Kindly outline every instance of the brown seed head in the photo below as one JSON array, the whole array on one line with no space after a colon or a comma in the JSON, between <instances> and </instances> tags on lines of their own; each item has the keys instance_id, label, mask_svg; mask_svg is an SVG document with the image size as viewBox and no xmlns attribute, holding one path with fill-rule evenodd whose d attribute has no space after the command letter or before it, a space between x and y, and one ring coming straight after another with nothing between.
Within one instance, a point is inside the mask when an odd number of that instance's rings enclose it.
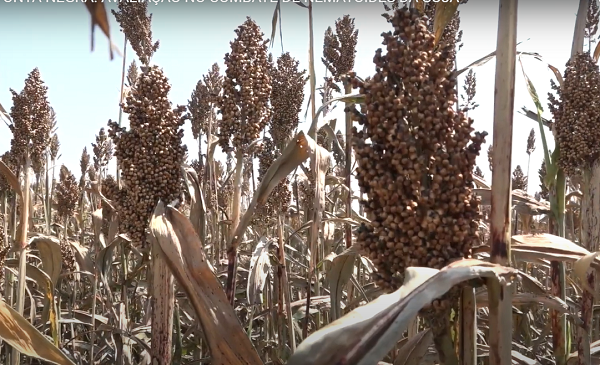
<instances>
[{"instance_id":1,"label":"brown seed head","mask_svg":"<svg viewBox=\"0 0 600 365\"><path fill-rule=\"evenodd\" d=\"M597 141L600 137L600 130L598 126L600 122L600 72L596 63L589 54L585 53L577 55L568 62L564 75L564 83L562 88L551 82L551 86L557 94L558 100L553 95L549 93L549 107L554 117L554 125L557 141L560 148L560 156L558 162L568 176L574 177L580 174L582 170L588 168L600 155L600 145Z\"/></svg>"},{"instance_id":2,"label":"brown seed head","mask_svg":"<svg viewBox=\"0 0 600 365\"><path fill-rule=\"evenodd\" d=\"M354 21L348 14L335 22L336 32L335 34L330 27L326 30L324 40L324 48L322 61L334 77L335 81L340 81L342 76L353 70L354 66L358 34L358 30L355 30Z\"/></svg>"},{"instance_id":3,"label":"brown seed head","mask_svg":"<svg viewBox=\"0 0 600 365\"><path fill-rule=\"evenodd\" d=\"M94 168L97 173L102 173L112 158L113 154L113 144L109 137L106 133L104 128L100 128L99 134L96 137L96 143L92 143L93 153Z\"/></svg>"},{"instance_id":4,"label":"brown seed head","mask_svg":"<svg viewBox=\"0 0 600 365\"><path fill-rule=\"evenodd\" d=\"M399 9L389 20L395 31L382 34L387 53L377 49L374 59L376 74L362 82L356 79L351 81L365 96L366 118L360 120L361 130L353 129L353 140L357 162L357 180L368 199L363 203L371 224L360 227L357 240L377 268L377 283L388 289L394 289L401 283L404 270L410 266L442 268L454 259L471 256L471 247L478 244L479 199L473 192L473 172L476 158L487 133L473 133L472 121L454 107L457 101L456 82L449 71L450 56L446 49L434 47L434 36L427 28L427 18L420 15L416 9Z\"/></svg>"},{"instance_id":5,"label":"brown seed head","mask_svg":"<svg viewBox=\"0 0 600 365\"><path fill-rule=\"evenodd\" d=\"M231 151L232 147L245 153L249 153L248 147L257 139L271 117L271 110L269 104L271 93L271 79L270 72L271 66L267 50L267 40L257 24L248 17L246 21L235 30L236 36L235 40L230 43L231 51L225 55L226 74L223 84L223 94L219 101L222 118L219 128L220 145L225 152Z\"/></svg>"},{"instance_id":6,"label":"brown seed head","mask_svg":"<svg viewBox=\"0 0 600 365\"><path fill-rule=\"evenodd\" d=\"M159 199L165 202L172 202L175 198L179 198L182 190L182 181L181 169L187 148L182 144L183 131L182 126L187 118L184 105L173 109L168 97L171 87L162 70L156 66L142 68L142 73L126 99L123 111L129 114L129 131L118 127L117 123L109 121L109 135L115 142L115 152L122 174L123 190L117 202L121 231L129 233L133 244L143 244L145 240L145 232L152 212Z\"/></svg>"},{"instance_id":7,"label":"brown seed head","mask_svg":"<svg viewBox=\"0 0 600 365\"><path fill-rule=\"evenodd\" d=\"M40 165L44 164L45 152L50 140L51 116L51 110L47 98L47 88L41 78L39 70L36 67L27 77L24 88L20 93L10 90L13 96L13 105L11 109L11 117L14 123L10 125L13 136L11 143L12 152L21 164L28 153L31 158L32 163Z\"/></svg>"},{"instance_id":8,"label":"brown seed head","mask_svg":"<svg viewBox=\"0 0 600 365\"><path fill-rule=\"evenodd\" d=\"M526 176L524 174L520 165L517 165L512 175L512 189L514 190L518 189L522 190L527 191L528 180Z\"/></svg>"},{"instance_id":9,"label":"brown seed head","mask_svg":"<svg viewBox=\"0 0 600 365\"><path fill-rule=\"evenodd\" d=\"M49 146L50 152L50 157L52 161L55 161L58 155L60 144L57 134L53 134L50 141L50 148Z\"/></svg>"},{"instance_id":10,"label":"brown seed head","mask_svg":"<svg viewBox=\"0 0 600 365\"><path fill-rule=\"evenodd\" d=\"M143 1L139 2L132 2L124 1L118 3L118 11L111 10L127 39L143 65L148 65L152 56L159 47L159 42L152 43L152 35L151 26L152 14L147 14L148 2Z\"/></svg>"},{"instance_id":11,"label":"brown seed head","mask_svg":"<svg viewBox=\"0 0 600 365\"><path fill-rule=\"evenodd\" d=\"M75 210L79 199L80 191L77 181L74 175L70 172L66 166L62 165L59 174L59 181L56 187L56 201L58 208L58 215L63 219L74 216Z\"/></svg>"},{"instance_id":12,"label":"brown seed head","mask_svg":"<svg viewBox=\"0 0 600 365\"><path fill-rule=\"evenodd\" d=\"M271 97L271 103L273 110L273 117L269 124L269 130L272 140L278 150L284 149L291 137L294 130L298 127L299 117L304 99L304 81L306 70L300 71L298 69L299 61L295 60L289 53L285 53L277 59L277 67L272 69L272 79L273 85Z\"/></svg>"}]
</instances>

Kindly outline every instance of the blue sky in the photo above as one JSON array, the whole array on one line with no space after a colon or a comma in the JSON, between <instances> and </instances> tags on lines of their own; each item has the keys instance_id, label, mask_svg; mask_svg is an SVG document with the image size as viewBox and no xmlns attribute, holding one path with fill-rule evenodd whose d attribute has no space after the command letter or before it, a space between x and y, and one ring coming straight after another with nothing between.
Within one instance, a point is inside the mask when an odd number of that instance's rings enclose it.
<instances>
[{"instance_id":1,"label":"blue sky","mask_svg":"<svg viewBox=\"0 0 600 365\"><path fill-rule=\"evenodd\" d=\"M122 57L109 61L107 40L97 28L95 38L95 52L90 52L90 18L84 5L76 3L17 3L12 0L3 0L0 4L0 102L8 111L12 103L9 87L20 92L27 74L37 66L48 88L49 101L57 113L61 157L59 161L79 176L79 160L83 148L90 145L101 127L106 127L107 119L118 119ZM163 68L172 85L170 99L175 104L186 104L196 83L215 61L222 67L224 54L229 51L229 43L235 35L233 31L249 16L260 25L266 37L270 37L272 16L276 3L253 3L213 2L193 3L182 0L176 3L164 1L155 5L151 3L153 38L160 40L160 48L151 61ZM553 1L530 0L519 2L518 41L526 41L518 49L542 54L545 61L557 67L562 72L569 57L577 7L577 1ZM390 29L380 14L384 11L381 3L348 2L331 4L314 3L314 22L316 70L318 82L326 73L321 61L323 34L328 26L333 26L336 19L346 14L354 17L359 33L355 71L363 78L374 72L372 60L375 50L381 46L381 33ZM460 6L464 45L458 55L459 69L494 50L496 45L498 0L469 1ZM517 70L513 150L513 168L518 164L527 170L526 139L532 127L536 128L537 150L532 154L530 193L538 189L537 173L543 154L537 124L517 113L523 105L533 109L519 66ZM284 49L298 59L302 68L308 69L308 15L306 10L292 3L283 3L282 8ZM475 121L475 129L489 131L488 143L492 142L494 80L495 64L493 60L475 70L477 75L477 109L469 114ZM524 64L539 93L545 108L551 73L542 62L524 58ZM11 133L3 122L0 126L0 154L9 149ZM124 36L110 13L112 41L122 49ZM187 124L185 141L191 156L197 156L197 147ZM488 180L492 178L488 170L486 144L478 161ZM275 57L281 54L281 44L278 36L272 50ZM127 65L135 54L127 48ZM301 128L307 130L309 122L303 122ZM547 110L544 117L552 117ZM108 8L117 8L113 2Z\"/></svg>"}]
</instances>

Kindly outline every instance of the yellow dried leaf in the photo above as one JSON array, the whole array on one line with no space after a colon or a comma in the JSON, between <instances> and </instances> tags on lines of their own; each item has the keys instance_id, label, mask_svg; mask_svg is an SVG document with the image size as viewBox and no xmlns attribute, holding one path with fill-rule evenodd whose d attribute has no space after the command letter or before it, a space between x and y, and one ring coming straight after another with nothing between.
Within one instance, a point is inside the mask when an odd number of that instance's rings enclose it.
<instances>
[{"instance_id":1,"label":"yellow dried leaf","mask_svg":"<svg viewBox=\"0 0 600 365\"><path fill-rule=\"evenodd\" d=\"M23 355L38 358L59 365L76 365L70 359L55 346L31 324L24 317L20 315L13 309L8 306L4 301L0 300L0 337Z\"/></svg>"},{"instance_id":2,"label":"yellow dried leaf","mask_svg":"<svg viewBox=\"0 0 600 365\"><path fill-rule=\"evenodd\" d=\"M16 176L5 163L1 160L0 161L0 172L5 178L10 185L11 187L19 196L22 200L23 194L17 178Z\"/></svg>"},{"instance_id":3,"label":"yellow dried leaf","mask_svg":"<svg viewBox=\"0 0 600 365\"><path fill-rule=\"evenodd\" d=\"M263 365L262 361L240 323L233 308L229 303L219 280L214 274L202 248L202 243L189 219L171 206L166 207L160 200L156 207L150 222L150 231L161 251L163 257L180 286L186 293L197 315L212 357L212 365Z\"/></svg>"},{"instance_id":4,"label":"yellow dried leaf","mask_svg":"<svg viewBox=\"0 0 600 365\"><path fill-rule=\"evenodd\" d=\"M460 0L452 0L448 2L440 2L436 4L435 14L434 19L434 41L436 46L441 38L441 37L446 26L450 21L453 17L458 7Z\"/></svg>"},{"instance_id":5,"label":"yellow dried leaf","mask_svg":"<svg viewBox=\"0 0 600 365\"><path fill-rule=\"evenodd\" d=\"M599 297L593 288L591 288L588 282L587 278L587 274L591 266L594 261L600 254L600 252L594 252L590 253L579 259L574 263L573 269L575 277L579 278L581 284L583 288L591 293L596 299Z\"/></svg>"}]
</instances>

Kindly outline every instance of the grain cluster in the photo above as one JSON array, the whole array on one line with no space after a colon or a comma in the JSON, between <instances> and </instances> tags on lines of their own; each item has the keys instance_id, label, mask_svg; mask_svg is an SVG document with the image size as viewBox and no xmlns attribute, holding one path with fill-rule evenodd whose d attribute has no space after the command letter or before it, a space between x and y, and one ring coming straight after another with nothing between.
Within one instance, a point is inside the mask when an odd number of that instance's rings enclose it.
<instances>
[{"instance_id":1,"label":"grain cluster","mask_svg":"<svg viewBox=\"0 0 600 365\"><path fill-rule=\"evenodd\" d=\"M363 82L353 78L353 83L366 98L366 121L360 121L363 130L354 130L354 141L357 157L357 180L369 199L363 204L371 224L359 227L358 241L376 266L378 284L388 289L396 288L402 281L402 274L408 266L441 268L454 259L471 256L471 247L478 244L479 199L472 192L472 172L486 133L473 133L472 120L453 110L457 100L455 82L448 70L450 59L445 49L435 49L432 33L427 29L428 19L415 10L400 9L389 20L395 31L382 34L387 53L379 49L373 59L376 67L376 74Z\"/></svg>"},{"instance_id":2,"label":"grain cluster","mask_svg":"<svg viewBox=\"0 0 600 365\"><path fill-rule=\"evenodd\" d=\"M29 156L33 165L40 165L44 163L46 149L50 140L50 125L51 109L47 97L47 87L42 80L38 68L36 68L26 77L24 89L19 93L11 89L13 104L11 110L11 117L13 122L10 126L13 136L11 143L12 152L19 163L23 164L25 157Z\"/></svg>"},{"instance_id":3,"label":"grain cluster","mask_svg":"<svg viewBox=\"0 0 600 365\"><path fill-rule=\"evenodd\" d=\"M347 74L353 70L355 61L356 48L358 37L358 30L355 30L354 19L346 15L335 22L336 31L335 34L330 26L326 31L324 37L323 56L322 61L333 76L335 81L341 81L342 76Z\"/></svg>"},{"instance_id":4,"label":"grain cluster","mask_svg":"<svg viewBox=\"0 0 600 365\"><path fill-rule=\"evenodd\" d=\"M168 95L171 87L162 70L158 66L145 67L127 98L123 107L124 112L129 114L129 130L119 127L117 123L109 121L109 135L116 143L115 153L122 173L123 190L124 192L117 203L119 212L121 231L129 233L133 244L142 244L145 240L145 230L153 210L159 199L170 203L180 195L182 184L181 166L187 149L182 143L183 131L182 127L188 115L184 114L185 107L179 106L173 110Z\"/></svg>"},{"instance_id":5,"label":"grain cluster","mask_svg":"<svg viewBox=\"0 0 600 365\"><path fill-rule=\"evenodd\" d=\"M558 163L564 170L567 175L572 176L578 175L600 156L600 130L598 126L600 122L600 72L597 65L587 52L573 57L567 64L564 76L564 86L558 87L553 81L551 85L557 95L558 99L550 92L549 97L549 107L555 122L553 126L560 151Z\"/></svg>"},{"instance_id":6,"label":"grain cluster","mask_svg":"<svg viewBox=\"0 0 600 365\"><path fill-rule=\"evenodd\" d=\"M277 66L272 69L272 85L271 104L273 111L273 116L269 124L269 132L275 147L279 150L283 150L291 138L294 131L298 126L300 113L303 105L304 98L305 70L299 71L298 67L299 61L295 60L289 53L285 53L277 59Z\"/></svg>"},{"instance_id":7,"label":"grain cluster","mask_svg":"<svg viewBox=\"0 0 600 365\"><path fill-rule=\"evenodd\" d=\"M269 103L272 86L270 72L271 65L269 61L267 40L263 39L264 35L257 24L248 17L246 21L235 30L236 38L230 43L231 51L224 56L226 68L225 77L223 84L223 92L219 102L222 119L219 126L220 145L225 152L231 152L233 148L244 153L249 153L248 147L257 139L271 117L271 110Z\"/></svg>"},{"instance_id":8,"label":"grain cluster","mask_svg":"<svg viewBox=\"0 0 600 365\"><path fill-rule=\"evenodd\" d=\"M143 1L135 2L124 1L118 3L118 11L111 10L117 21L121 27L121 31L125 34L127 40L140 60L144 65L148 65L152 56L159 47L159 42L152 43L152 36L151 25L152 15L147 13L148 2Z\"/></svg>"}]
</instances>

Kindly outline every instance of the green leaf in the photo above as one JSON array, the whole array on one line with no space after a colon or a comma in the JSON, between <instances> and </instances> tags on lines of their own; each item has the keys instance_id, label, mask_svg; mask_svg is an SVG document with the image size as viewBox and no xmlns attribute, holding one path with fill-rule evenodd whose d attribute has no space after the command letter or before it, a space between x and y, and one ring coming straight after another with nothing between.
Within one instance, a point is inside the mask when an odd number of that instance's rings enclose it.
<instances>
[{"instance_id":1,"label":"green leaf","mask_svg":"<svg viewBox=\"0 0 600 365\"><path fill-rule=\"evenodd\" d=\"M537 93L535 88L533 84L526 74L524 67L522 63L521 57L519 57L519 62L521 67L528 91L536 107L538 116L538 121L544 152L544 156L546 167L548 172L553 171L555 175L556 168L554 164L556 160L553 157L552 161L550 158L549 151L547 144L542 117L543 108L541 104ZM555 152L559 149L555 149Z\"/></svg>"}]
</instances>

